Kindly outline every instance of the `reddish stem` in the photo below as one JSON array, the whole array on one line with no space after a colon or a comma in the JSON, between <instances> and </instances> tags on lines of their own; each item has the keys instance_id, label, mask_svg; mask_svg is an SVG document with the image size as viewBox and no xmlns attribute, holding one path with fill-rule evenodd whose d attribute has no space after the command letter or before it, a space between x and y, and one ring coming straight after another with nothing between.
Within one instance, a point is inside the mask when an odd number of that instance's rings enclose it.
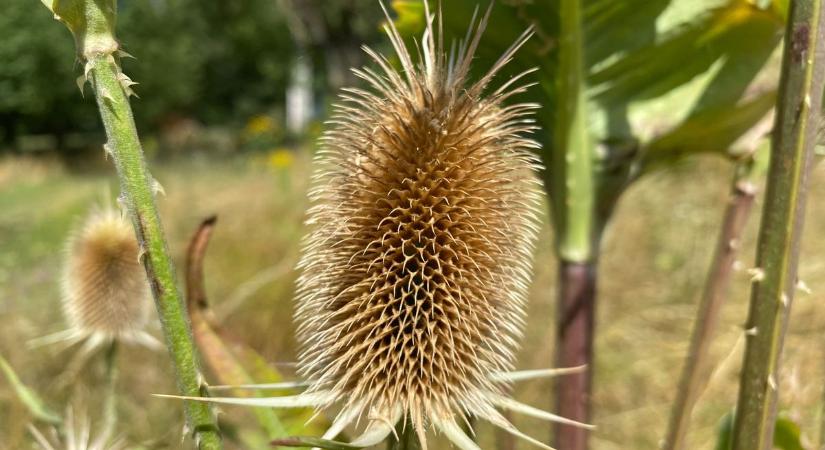
<instances>
[{"instance_id":1,"label":"reddish stem","mask_svg":"<svg viewBox=\"0 0 825 450\"><path fill-rule=\"evenodd\" d=\"M591 418L592 363L595 320L596 278L596 262L576 262L562 261L559 274L560 288L558 311L557 348L556 367L566 367L587 366L587 370L559 378L556 383L556 410L561 416L581 422L589 422ZM561 424L555 424L555 448L567 450L587 450L588 430Z\"/></svg>"}]
</instances>

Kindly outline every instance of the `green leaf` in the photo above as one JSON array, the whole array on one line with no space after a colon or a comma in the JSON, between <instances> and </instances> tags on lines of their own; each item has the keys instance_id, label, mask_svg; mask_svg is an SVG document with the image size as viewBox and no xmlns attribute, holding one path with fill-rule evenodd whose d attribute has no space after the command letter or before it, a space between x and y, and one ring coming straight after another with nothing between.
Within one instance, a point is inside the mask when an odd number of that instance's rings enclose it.
<instances>
[{"instance_id":1,"label":"green leaf","mask_svg":"<svg viewBox=\"0 0 825 450\"><path fill-rule=\"evenodd\" d=\"M775 0L761 7L739 0L600 0L580 1L580 17L561 11L567 0L538 0L530 2L495 2L490 26L484 35L474 66L476 72L485 70L505 50L528 25L534 27L535 35L502 72L499 82L523 70L536 67L540 70L529 76L539 84L514 101L538 102L544 107L536 113L541 129L536 137L543 143L542 156L547 167L546 185L553 204L553 218L561 240L581 241L563 235L583 228L566 220L577 215L568 205L591 209L588 203L568 199L567 151L587 155L587 148L601 144L590 168L595 177L596 205L602 222L635 172L628 169L644 157L665 165L677 159L670 156L709 151L727 151L726 146L737 139L736 133L747 131L763 117L768 97L753 98L752 92L764 92L777 81L777 49L783 27L782 6L787 0ZM463 37L476 3L471 0L442 2L446 43ZM402 31L409 40L423 29L423 12L416 8L414 0L399 0L394 3ZM582 73L572 73L566 56L571 48L578 48ZM584 168L576 171L574 186L582 189L590 184ZM700 139L699 124L715 124L712 134ZM688 134L692 140L688 145L677 144L674 138ZM724 128L711 121L725 116ZM581 25L570 33L573 21ZM665 145L674 151L659 151ZM656 154L644 155L649 148Z\"/></svg>"},{"instance_id":2,"label":"green leaf","mask_svg":"<svg viewBox=\"0 0 825 450\"><path fill-rule=\"evenodd\" d=\"M805 450L802 444L801 437L801 431L798 425L790 419L784 416L779 416L775 423L773 445L775 449L784 450ZM731 450L733 437L733 426L735 419L735 413L732 411L724 415L717 428L717 442L714 450Z\"/></svg>"},{"instance_id":3,"label":"green leaf","mask_svg":"<svg viewBox=\"0 0 825 450\"><path fill-rule=\"evenodd\" d=\"M790 419L786 417L781 416L776 419L774 434L774 447L783 450L804 450L801 441L801 431L798 425Z\"/></svg>"},{"instance_id":4,"label":"green leaf","mask_svg":"<svg viewBox=\"0 0 825 450\"><path fill-rule=\"evenodd\" d=\"M425 11L422 2L418 0L393 0L391 5L397 16L394 23L399 32L403 36L413 36L420 35L424 30L424 25L425 21L424 16Z\"/></svg>"},{"instance_id":5,"label":"green leaf","mask_svg":"<svg viewBox=\"0 0 825 450\"><path fill-rule=\"evenodd\" d=\"M766 116L775 104L776 91L770 91L740 105L704 111L691 116L674 129L645 145L641 171L647 171L674 161L686 155L702 153L724 153L729 151L732 144L755 124Z\"/></svg>"},{"instance_id":6,"label":"green leaf","mask_svg":"<svg viewBox=\"0 0 825 450\"><path fill-rule=\"evenodd\" d=\"M62 423L62 418L47 406L35 391L26 386L19 378L10 365L1 355L0 357L0 369L4 374L10 385L20 401L24 404L34 418L43 422L54 425L58 425Z\"/></svg>"},{"instance_id":7,"label":"green leaf","mask_svg":"<svg viewBox=\"0 0 825 450\"><path fill-rule=\"evenodd\" d=\"M728 6L711 11L650 44L627 54L613 63L594 71L589 79L595 90L594 95L601 103L610 104L660 96L708 71L714 63L722 60L734 72L725 89L719 88L713 97L721 96L726 101L735 100L753 76L754 70L758 70L778 43L782 24L776 16L746 3L733 2Z\"/></svg>"},{"instance_id":8,"label":"green leaf","mask_svg":"<svg viewBox=\"0 0 825 450\"><path fill-rule=\"evenodd\" d=\"M733 412L729 412L722 417L717 427L717 442L714 448L716 450L730 450L732 447L732 435L733 425L735 418Z\"/></svg>"}]
</instances>

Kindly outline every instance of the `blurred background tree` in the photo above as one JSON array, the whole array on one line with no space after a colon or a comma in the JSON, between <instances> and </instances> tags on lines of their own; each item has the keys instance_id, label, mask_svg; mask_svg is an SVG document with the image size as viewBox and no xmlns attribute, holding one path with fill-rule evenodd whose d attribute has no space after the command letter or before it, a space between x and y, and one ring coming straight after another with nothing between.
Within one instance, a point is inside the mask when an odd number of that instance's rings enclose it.
<instances>
[{"instance_id":1,"label":"blurred background tree","mask_svg":"<svg viewBox=\"0 0 825 450\"><path fill-rule=\"evenodd\" d=\"M287 92L295 66L303 60L309 61L312 99L308 114L313 119L323 114L337 88L352 81L348 68L361 65L363 58L359 46L381 42L381 12L370 0L337 0L320 2L316 0L247 0L236 2L197 2L193 0L122 0L118 2L120 37L126 51L138 61L124 60L124 68L139 85L135 89L138 95L145 93L134 105L138 126L146 136L175 132L177 128L218 126L231 131L242 129L251 119L261 115L281 117L284 113ZM30 0L9 0L0 19L0 59L0 152L55 151L69 158L78 151L99 145L102 141L92 100L79 101L77 87L69 81L77 76L77 63L71 57L71 42L64 35L68 31L53 26L53 19L45 9L31 7Z\"/></svg>"}]
</instances>

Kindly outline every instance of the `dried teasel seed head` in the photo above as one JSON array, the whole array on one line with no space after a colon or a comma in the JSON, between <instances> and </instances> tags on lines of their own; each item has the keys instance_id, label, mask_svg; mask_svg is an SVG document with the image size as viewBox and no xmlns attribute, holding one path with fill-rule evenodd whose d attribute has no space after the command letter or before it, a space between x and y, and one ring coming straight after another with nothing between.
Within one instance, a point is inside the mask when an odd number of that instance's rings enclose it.
<instances>
[{"instance_id":1,"label":"dried teasel seed head","mask_svg":"<svg viewBox=\"0 0 825 450\"><path fill-rule=\"evenodd\" d=\"M288 383L212 387L216 389L307 389L298 395L261 398L239 397L168 397L214 403L279 408L343 406L321 439L288 438L271 442L281 446L321 445L325 448L368 448L391 436L398 421L411 422L423 449L427 450L426 429L431 424L461 450L481 450L458 424L471 414L547 450L554 449L516 429L496 408L519 412L538 419L590 429L594 426L568 419L510 399L505 393L509 383L582 371L585 367L511 372L523 325L533 249L539 227L541 184L535 172L540 166L532 151L538 145L526 136L535 129L530 115L536 104L505 104L504 100L526 88L512 86L522 75L513 77L493 92L486 89L493 76L531 35L526 31L482 78L472 84L468 79L469 66L492 9L475 25L475 15L466 38L448 60L443 50L440 13L437 28L424 0L427 25L420 47L421 60L416 66L388 15L387 31L403 70L394 70L386 58L366 48L381 70L363 69L356 72L372 89L346 89L319 151L301 261L295 312L300 344L299 371L304 380ZM364 416L368 422L363 432L346 444L329 441Z\"/></svg>"},{"instance_id":2,"label":"dried teasel seed head","mask_svg":"<svg viewBox=\"0 0 825 450\"><path fill-rule=\"evenodd\" d=\"M489 10L453 57L446 58L441 37L434 33L432 15L421 43L422 60L415 65L399 34L388 24L388 33L403 69L397 72L385 57L366 49L380 68L354 71L371 86L368 90L345 89L317 158L308 219L310 230L304 244L297 297L296 319L302 351L299 356L300 374L311 383L307 395L320 394L330 402L344 402L346 414L362 415L393 423L403 416L410 420L423 441L426 427L434 423L449 435L458 415L468 413L501 424L503 419L493 407L506 386L492 375L511 370L525 318L525 305L539 220L539 203L543 191L537 173L536 143L527 136L535 127L531 117L536 104L505 104L505 100L524 89L509 82L497 90L486 89L494 74L507 62L530 35L526 32L485 75L473 83L468 78L470 63L489 15Z\"/></svg>"},{"instance_id":3,"label":"dried teasel seed head","mask_svg":"<svg viewBox=\"0 0 825 450\"><path fill-rule=\"evenodd\" d=\"M109 339L130 339L141 334L149 319L152 308L150 292L144 269L140 262L140 251L132 226L116 210L106 209L91 213L77 230L70 236L63 271L63 309L72 329L79 335L88 335Z\"/></svg>"}]
</instances>

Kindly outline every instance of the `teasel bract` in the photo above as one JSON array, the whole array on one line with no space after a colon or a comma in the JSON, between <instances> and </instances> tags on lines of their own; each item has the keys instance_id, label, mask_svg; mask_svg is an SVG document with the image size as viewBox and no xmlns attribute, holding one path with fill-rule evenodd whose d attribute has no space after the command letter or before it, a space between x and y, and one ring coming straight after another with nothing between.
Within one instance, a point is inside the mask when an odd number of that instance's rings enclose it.
<instances>
[{"instance_id":1,"label":"teasel bract","mask_svg":"<svg viewBox=\"0 0 825 450\"><path fill-rule=\"evenodd\" d=\"M82 413L76 416L72 407L68 405L63 422L60 427L50 427L45 434L29 423L28 429L40 449L45 450L123 450L128 447L122 438L111 439L111 430L97 430L97 434L93 438L92 431L93 431L88 414L81 408Z\"/></svg>"},{"instance_id":2,"label":"teasel bract","mask_svg":"<svg viewBox=\"0 0 825 450\"><path fill-rule=\"evenodd\" d=\"M35 343L61 342L67 345L85 342L77 357L80 361L103 346L114 341L139 344L152 348L160 348L160 343L146 331L153 309L150 290L143 267L140 262L141 252L131 224L114 208L95 208L69 236L62 268L61 284L63 313L69 325L67 330L37 339Z\"/></svg>"},{"instance_id":3,"label":"teasel bract","mask_svg":"<svg viewBox=\"0 0 825 450\"><path fill-rule=\"evenodd\" d=\"M517 83L532 70L512 78L495 90L488 89L490 81L532 34L527 30L478 81L469 83L470 64L489 18L491 9L476 23L476 14L462 43L445 53L440 13L436 21L424 1L427 26L420 44L420 61L416 64L387 13L387 32L402 70L396 70L387 58L366 47L365 51L380 69L365 68L354 71L371 89L345 89L317 154L307 224L310 230L304 241L296 299L295 323L300 344L299 373L306 381L307 391L296 396L261 399L211 398L210 402L282 407L342 408L324 438L330 440L361 417L368 419L365 432L348 444L365 448L386 439L400 420L411 424L425 449L427 428L433 425L461 449L479 448L459 425L467 415L484 419L542 447L550 448L516 430L496 408L511 409L549 420L571 422L508 398L506 394L511 379L548 375L555 371L511 372L522 333L534 247L540 226L541 183L538 177L537 143L527 136L536 129L532 115L538 104L506 102L530 86Z\"/></svg>"}]
</instances>

